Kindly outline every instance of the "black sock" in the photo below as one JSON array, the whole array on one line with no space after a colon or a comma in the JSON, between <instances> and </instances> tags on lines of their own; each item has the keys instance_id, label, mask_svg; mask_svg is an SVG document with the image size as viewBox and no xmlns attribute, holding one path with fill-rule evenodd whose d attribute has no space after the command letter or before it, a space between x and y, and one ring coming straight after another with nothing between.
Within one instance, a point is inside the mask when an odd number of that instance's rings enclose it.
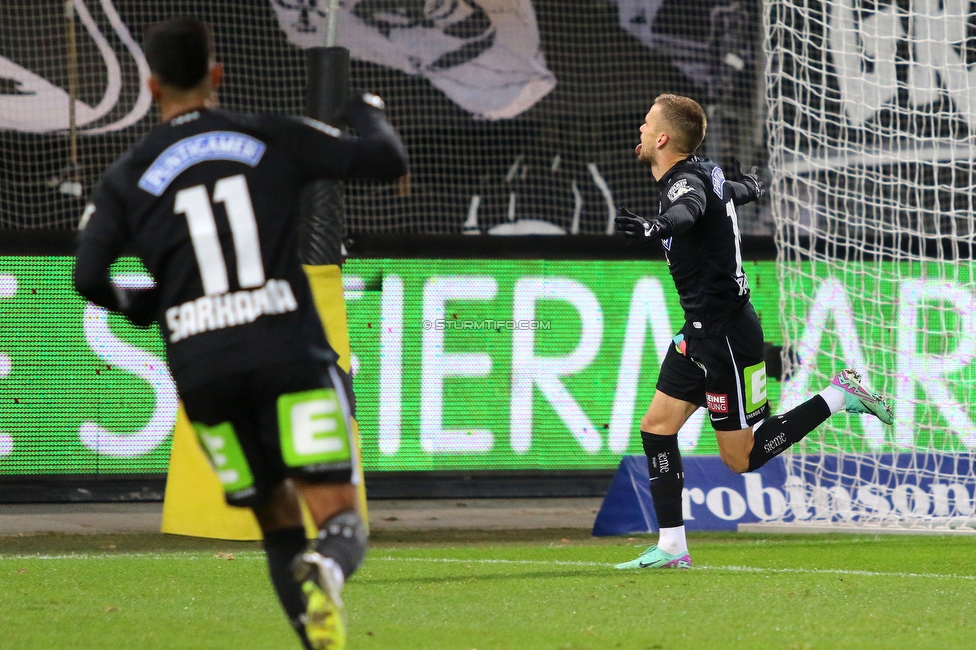
<instances>
[{"instance_id":1,"label":"black sock","mask_svg":"<svg viewBox=\"0 0 976 650\"><path fill-rule=\"evenodd\" d=\"M322 524L314 548L323 556L334 560L342 570L345 579L351 577L364 559L368 540L365 524L356 510L348 510L335 515L330 518Z\"/></svg>"},{"instance_id":2,"label":"black sock","mask_svg":"<svg viewBox=\"0 0 976 650\"><path fill-rule=\"evenodd\" d=\"M678 527L684 525L682 507L682 492L684 485L684 473L678 444L677 435L659 435L641 431L642 444L647 457L650 480L650 490L659 527L664 528Z\"/></svg>"},{"instance_id":3,"label":"black sock","mask_svg":"<svg viewBox=\"0 0 976 650\"><path fill-rule=\"evenodd\" d=\"M299 582L295 579L292 569L292 562L294 558L305 551L308 545L304 528L288 528L264 533L264 547L266 552L271 580L279 599L292 625L306 649L311 650L311 646L305 632L303 619L306 606Z\"/></svg>"},{"instance_id":4,"label":"black sock","mask_svg":"<svg viewBox=\"0 0 976 650\"><path fill-rule=\"evenodd\" d=\"M769 418L754 433L754 445L750 454L748 471L754 471L801 439L831 416L830 408L821 396L817 395L787 413Z\"/></svg>"}]
</instances>

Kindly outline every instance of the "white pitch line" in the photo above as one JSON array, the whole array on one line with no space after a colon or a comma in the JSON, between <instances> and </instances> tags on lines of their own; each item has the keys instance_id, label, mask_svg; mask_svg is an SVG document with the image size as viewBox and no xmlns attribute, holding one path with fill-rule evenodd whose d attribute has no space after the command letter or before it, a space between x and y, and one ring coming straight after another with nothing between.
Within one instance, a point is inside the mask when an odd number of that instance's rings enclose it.
<instances>
[{"instance_id":1,"label":"white pitch line","mask_svg":"<svg viewBox=\"0 0 976 650\"><path fill-rule=\"evenodd\" d=\"M368 556L369 560L404 562L454 563L469 564L499 564L522 565L533 565L582 566L603 567L614 566L610 563L575 561L564 561L554 560L550 561L536 560L477 559L441 558L401 558L389 556L382 557Z\"/></svg>"},{"instance_id":2,"label":"white pitch line","mask_svg":"<svg viewBox=\"0 0 976 650\"><path fill-rule=\"evenodd\" d=\"M910 578L976 580L976 576L968 575L924 573L892 572L835 569L769 568L739 566L697 565L692 570L761 573L783 573L844 575L870 577L885 577ZM388 556L384 557L369 557L370 560L405 562L492 564L532 565L546 566L550 565L606 567L615 566L611 563L572 561L518 560L492 559L476 559L466 560L454 558L400 558Z\"/></svg>"},{"instance_id":3,"label":"white pitch line","mask_svg":"<svg viewBox=\"0 0 976 650\"><path fill-rule=\"evenodd\" d=\"M225 561L229 558L219 556L215 553L188 553L184 552L164 553L155 552L151 553L130 552L114 553L107 552L103 554L92 554L86 553L51 555L28 554L0 555L0 561L27 560L103 560L126 559L130 558L160 560L165 559L196 560L219 559ZM257 551L245 551L243 552L231 552L232 560L243 559L251 560L256 559L265 560L265 552Z\"/></svg>"},{"instance_id":4,"label":"white pitch line","mask_svg":"<svg viewBox=\"0 0 976 650\"><path fill-rule=\"evenodd\" d=\"M918 579L943 579L976 580L976 576L951 574L871 571L863 570L802 568L769 568L729 565L697 565L693 569L699 571L784 574L807 574L867 577L884 577ZM403 562L448 564L470 564L532 566L597 567L603 568L612 567L614 563L554 560L537 560L430 558L383 556L367 556L368 561ZM229 560L214 553L108 553L104 554L19 555L0 555L0 561L29 560L105 560L139 558L158 560L174 558L184 560ZM260 551L232 552L233 560L265 560L265 554Z\"/></svg>"},{"instance_id":5,"label":"white pitch line","mask_svg":"<svg viewBox=\"0 0 976 650\"><path fill-rule=\"evenodd\" d=\"M734 566L715 566L703 565L696 568L718 571L762 573L784 573L844 575L872 577L922 578L929 579L949 579L976 580L976 576L970 575L923 573L870 571L860 570L828 569L780 568L769 568Z\"/></svg>"}]
</instances>

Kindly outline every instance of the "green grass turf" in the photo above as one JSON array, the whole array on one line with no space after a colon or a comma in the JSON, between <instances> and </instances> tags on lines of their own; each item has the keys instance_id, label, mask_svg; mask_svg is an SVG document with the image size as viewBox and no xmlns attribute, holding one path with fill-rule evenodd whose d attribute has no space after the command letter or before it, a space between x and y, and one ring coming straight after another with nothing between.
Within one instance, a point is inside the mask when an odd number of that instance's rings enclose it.
<instances>
[{"instance_id":1,"label":"green grass turf","mask_svg":"<svg viewBox=\"0 0 976 650\"><path fill-rule=\"evenodd\" d=\"M695 570L615 572L611 564L634 558L647 539L591 539L576 531L531 531L517 533L434 532L377 534L366 562L344 591L350 618L350 648L511 649L671 649L976 648L976 539L945 537L695 535L690 538ZM126 536L53 536L0 538L0 649L156 650L299 649L273 597L259 545L154 535Z\"/></svg>"}]
</instances>

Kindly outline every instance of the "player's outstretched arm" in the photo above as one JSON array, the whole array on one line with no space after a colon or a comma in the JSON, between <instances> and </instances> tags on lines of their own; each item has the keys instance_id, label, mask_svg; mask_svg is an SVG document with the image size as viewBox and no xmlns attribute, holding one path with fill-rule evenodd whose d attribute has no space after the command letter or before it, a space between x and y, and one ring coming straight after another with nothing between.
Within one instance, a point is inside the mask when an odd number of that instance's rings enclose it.
<instances>
[{"instance_id":1,"label":"player's outstretched arm","mask_svg":"<svg viewBox=\"0 0 976 650\"><path fill-rule=\"evenodd\" d=\"M759 176L757 167L753 165L748 172L743 174L739 160L733 160L732 169L726 177L726 183L732 194L733 203L737 206L761 199L766 193L765 186Z\"/></svg>"},{"instance_id":2,"label":"player's outstretched arm","mask_svg":"<svg viewBox=\"0 0 976 650\"><path fill-rule=\"evenodd\" d=\"M355 135L345 134L335 127L307 117L282 119L278 117L272 118L272 127L276 129L280 140L294 156L304 180L356 178L378 180L393 180L405 174L407 169L407 153L399 135L387 121L382 100L375 95L356 93L344 106L342 118L359 133Z\"/></svg>"},{"instance_id":3,"label":"player's outstretched arm","mask_svg":"<svg viewBox=\"0 0 976 650\"><path fill-rule=\"evenodd\" d=\"M359 141L349 168L349 175L353 177L391 180L404 175L407 170L407 153L399 134L386 119L385 104L381 98L371 93L354 92L344 109L343 117L359 134Z\"/></svg>"}]
</instances>

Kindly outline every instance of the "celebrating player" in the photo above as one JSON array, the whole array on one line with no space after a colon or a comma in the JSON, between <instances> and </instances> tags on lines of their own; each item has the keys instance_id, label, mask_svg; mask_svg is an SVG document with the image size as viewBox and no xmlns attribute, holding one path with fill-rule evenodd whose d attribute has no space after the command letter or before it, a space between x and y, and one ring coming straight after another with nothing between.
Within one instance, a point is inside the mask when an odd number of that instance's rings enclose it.
<instances>
[{"instance_id":1,"label":"celebrating player","mask_svg":"<svg viewBox=\"0 0 976 650\"><path fill-rule=\"evenodd\" d=\"M842 370L822 392L783 415L769 417L761 324L750 302L750 293L743 265L735 207L761 198L765 190L754 169L743 175L736 161L731 179L726 179L720 166L694 154L705 136L706 118L703 108L690 98L665 93L656 98L640 128L640 141L635 150L639 161L648 165L661 190L659 216L645 219L621 207L616 222L627 238L640 243L661 241L686 320L664 358L653 399L641 422L641 440L648 462L651 494L660 529L658 543L645 550L637 559L617 565L617 569L644 568L688 568L692 565L686 542L682 508L683 471L677 438L678 431L699 407L707 407L723 462L737 474L756 470L808 434L836 412L869 413L890 425L894 416L882 397L866 388L854 370Z\"/></svg>"},{"instance_id":2,"label":"celebrating player","mask_svg":"<svg viewBox=\"0 0 976 650\"><path fill-rule=\"evenodd\" d=\"M372 95L356 96L347 104L344 117L360 134L353 138L326 124L303 118L246 115L216 110L216 91L224 70L216 61L209 27L195 20L178 17L148 30L144 49L151 70L150 89L161 110L161 123L110 167L101 180L80 224L74 282L81 295L144 326L159 321L171 370L188 415L221 480L229 505L252 507L263 533L271 580L286 613L306 648L335 650L346 645L340 588L362 562L366 549L365 526L357 511L356 474L350 423L350 385L326 339L298 253L298 197L304 182L319 178L396 179L406 171L406 153L398 135L385 119L382 100ZM118 289L110 282L109 267L125 248L140 256L157 283L153 290L142 293ZM321 532L311 546L306 542L299 502L300 492Z\"/></svg>"}]
</instances>

